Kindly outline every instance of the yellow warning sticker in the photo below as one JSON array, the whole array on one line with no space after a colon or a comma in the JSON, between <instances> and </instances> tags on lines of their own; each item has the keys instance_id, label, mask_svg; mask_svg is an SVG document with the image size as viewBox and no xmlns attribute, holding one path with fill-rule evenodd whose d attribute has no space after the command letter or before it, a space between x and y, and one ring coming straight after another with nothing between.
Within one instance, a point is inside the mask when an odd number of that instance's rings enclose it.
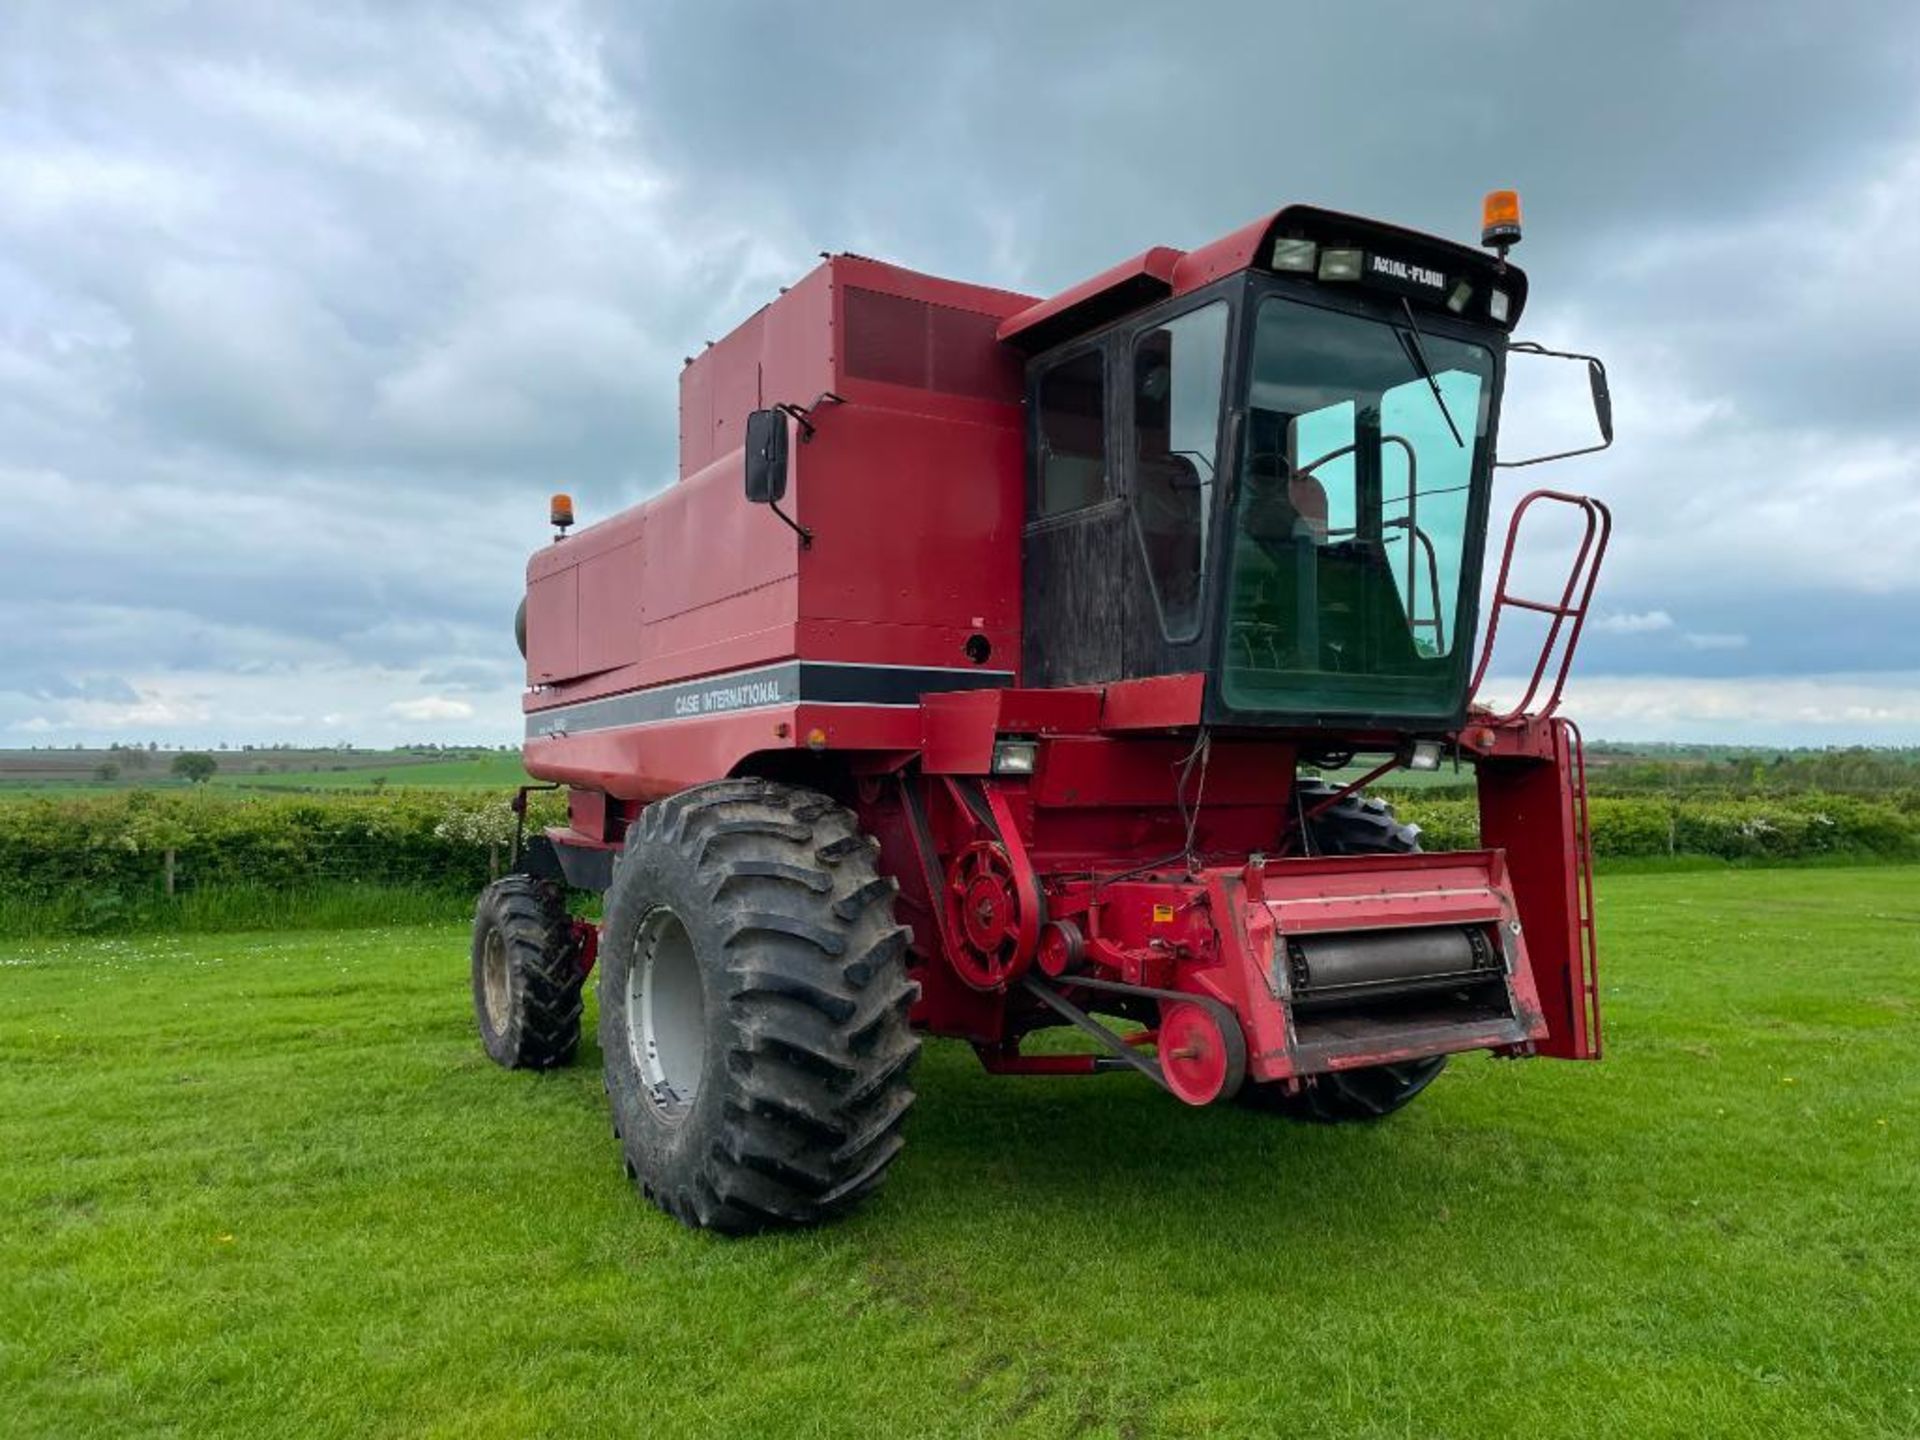
<instances>
[{"instance_id":1,"label":"yellow warning sticker","mask_svg":"<svg viewBox=\"0 0 1920 1440\"><path fill-rule=\"evenodd\" d=\"M1153 909L1153 923L1171 923L1175 917L1175 907L1170 904L1154 904Z\"/></svg>"}]
</instances>

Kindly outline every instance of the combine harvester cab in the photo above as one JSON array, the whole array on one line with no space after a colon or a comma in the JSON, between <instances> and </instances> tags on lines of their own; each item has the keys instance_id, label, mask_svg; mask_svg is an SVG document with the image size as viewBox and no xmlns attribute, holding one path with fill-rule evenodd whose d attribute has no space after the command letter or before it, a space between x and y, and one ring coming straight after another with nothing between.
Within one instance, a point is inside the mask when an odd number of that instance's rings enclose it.
<instances>
[{"instance_id":1,"label":"combine harvester cab","mask_svg":"<svg viewBox=\"0 0 1920 1440\"><path fill-rule=\"evenodd\" d=\"M568 794L568 822L517 846L516 871L481 897L472 955L481 1039L502 1064L539 1068L573 1058L586 972L600 965L600 1045L624 1160L647 1196L687 1223L736 1232L829 1219L873 1192L899 1149L919 1034L967 1040L998 1074L1136 1072L1193 1106L1233 1099L1307 1120L1373 1120L1406 1105L1459 1051L1597 1059L1599 1034L1584 776L1578 730L1556 713L1611 528L1600 502L1551 490L1521 499L1479 624L1494 468L1494 454L1507 364L1520 355L1586 366L1603 449L1612 420L1600 361L1510 341L1527 289L1505 252L1519 237L1518 200L1496 191L1478 250L1311 206L1281 209L1198 251L1151 250L1049 300L941 280L853 256L834 256L682 371L680 480L654 499L572 534L571 502L555 497L556 542L532 557L523 620L528 770ZM1365 788L1395 769L1471 772L1480 798L1481 849L1430 854ZM1512 572L1523 529L1551 511L1570 515L1576 540L1558 589L1520 594ZM1503 709L1478 701L1503 624L1517 610L1544 630L1524 694ZM1029 1053L1027 1036L1066 1025L1086 1037L1080 1051ZM604 924L573 918L568 893L604 892Z\"/></svg>"}]
</instances>

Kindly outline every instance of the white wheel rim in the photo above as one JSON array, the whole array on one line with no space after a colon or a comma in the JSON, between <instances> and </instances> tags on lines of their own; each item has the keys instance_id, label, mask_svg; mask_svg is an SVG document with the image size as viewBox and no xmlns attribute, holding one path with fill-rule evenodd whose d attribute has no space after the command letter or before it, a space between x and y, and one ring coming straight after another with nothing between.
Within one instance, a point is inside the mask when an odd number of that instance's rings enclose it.
<instances>
[{"instance_id":1,"label":"white wheel rim","mask_svg":"<svg viewBox=\"0 0 1920 1440\"><path fill-rule=\"evenodd\" d=\"M482 982L484 1006L489 1026L496 1035L505 1031L510 1011L510 980L504 938L498 927L488 929L484 943L482 961Z\"/></svg>"},{"instance_id":2,"label":"white wheel rim","mask_svg":"<svg viewBox=\"0 0 1920 1440\"><path fill-rule=\"evenodd\" d=\"M706 1050L705 999L698 959L685 927L671 911L658 906L641 919L633 964L629 967L626 988L626 1031L631 1055L649 1099L667 1118L678 1119L691 1107L700 1089Z\"/></svg>"}]
</instances>

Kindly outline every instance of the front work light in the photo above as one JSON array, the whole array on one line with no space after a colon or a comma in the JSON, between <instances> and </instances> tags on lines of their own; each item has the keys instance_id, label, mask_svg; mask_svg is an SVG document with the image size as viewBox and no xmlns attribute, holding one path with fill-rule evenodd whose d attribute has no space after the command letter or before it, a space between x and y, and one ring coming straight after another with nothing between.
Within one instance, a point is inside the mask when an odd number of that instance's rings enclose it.
<instances>
[{"instance_id":1,"label":"front work light","mask_svg":"<svg viewBox=\"0 0 1920 1440\"><path fill-rule=\"evenodd\" d=\"M1275 240L1271 260L1272 269L1279 271L1314 273L1318 249L1316 242L1309 240L1283 237Z\"/></svg>"},{"instance_id":2,"label":"front work light","mask_svg":"<svg viewBox=\"0 0 1920 1440\"><path fill-rule=\"evenodd\" d=\"M1473 289L1469 282L1463 280L1457 282L1449 294L1446 301L1447 309L1456 314L1463 313L1473 294Z\"/></svg>"},{"instance_id":3,"label":"front work light","mask_svg":"<svg viewBox=\"0 0 1920 1440\"><path fill-rule=\"evenodd\" d=\"M1409 769L1415 771L1437 771L1440 767L1443 749L1442 742L1435 740L1422 740L1414 742L1408 753L1407 764Z\"/></svg>"},{"instance_id":4,"label":"front work light","mask_svg":"<svg viewBox=\"0 0 1920 1440\"><path fill-rule=\"evenodd\" d=\"M1359 280L1362 271L1363 253L1357 249L1329 249L1320 254L1317 273L1319 281L1338 281Z\"/></svg>"},{"instance_id":5,"label":"front work light","mask_svg":"<svg viewBox=\"0 0 1920 1440\"><path fill-rule=\"evenodd\" d=\"M1490 292L1488 303L1489 314L1495 322L1504 324L1508 321L1510 313L1510 304L1509 297L1505 291L1496 288Z\"/></svg>"},{"instance_id":6,"label":"front work light","mask_svg":"<svg viewBox=\"0 0 1920 1440\"><path fill-rule=\"evenodd\" d=\"M993 773L1011 775L1030 775L1034 773L1037 756L1037 742L1030 740L1001 740L995 743L992 754L991 768Z\"/></svg>"},{"instance_id":7,"label":"front work light","mask_svg":"<svg viewBox=\"0 0 1920 1440\"><path fill-rule=\"evenodd\" d=\"M1520 199L1516 190L1495 190L1487 194L1483 202L1483 214L1482 245L1498 249L1503 255L1506 249L1520 242L1522 235Z\"/></svg>"}]
</instances>

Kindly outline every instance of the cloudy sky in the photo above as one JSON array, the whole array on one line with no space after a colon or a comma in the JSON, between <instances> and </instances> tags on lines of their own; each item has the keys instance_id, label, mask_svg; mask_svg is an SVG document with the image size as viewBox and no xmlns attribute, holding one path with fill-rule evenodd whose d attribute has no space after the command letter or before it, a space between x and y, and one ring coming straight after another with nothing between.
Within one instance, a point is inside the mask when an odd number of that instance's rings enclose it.
<instances>
[{"instance_id":1,"label":"cloudy sky","mask_svg":"<svg viewBox=\"0 0 1920 1440\"><path fill-rule=\"evenodd\" d=\"M520 669L509 628L526 552L543 541L546 494L567 487L588 519L640 499L672 476L678 364L834 248L1043 294L1153 244L1195 245L1285 201L1314 201L1472 240L1485 188L1522 190L1534 300L1524 332L1609 358L1621 439L1608 455L1507 477L1590 489L1614 505L1619 535L1575 697L1590 736L1920 743L1920 8L1910 3L1454 4L975 4L329 3L7 0L0 16L0 743L512 740ZM1564 416L1549 395L1508 430L1550 440Z\"/></svg>"}]
</instances>

